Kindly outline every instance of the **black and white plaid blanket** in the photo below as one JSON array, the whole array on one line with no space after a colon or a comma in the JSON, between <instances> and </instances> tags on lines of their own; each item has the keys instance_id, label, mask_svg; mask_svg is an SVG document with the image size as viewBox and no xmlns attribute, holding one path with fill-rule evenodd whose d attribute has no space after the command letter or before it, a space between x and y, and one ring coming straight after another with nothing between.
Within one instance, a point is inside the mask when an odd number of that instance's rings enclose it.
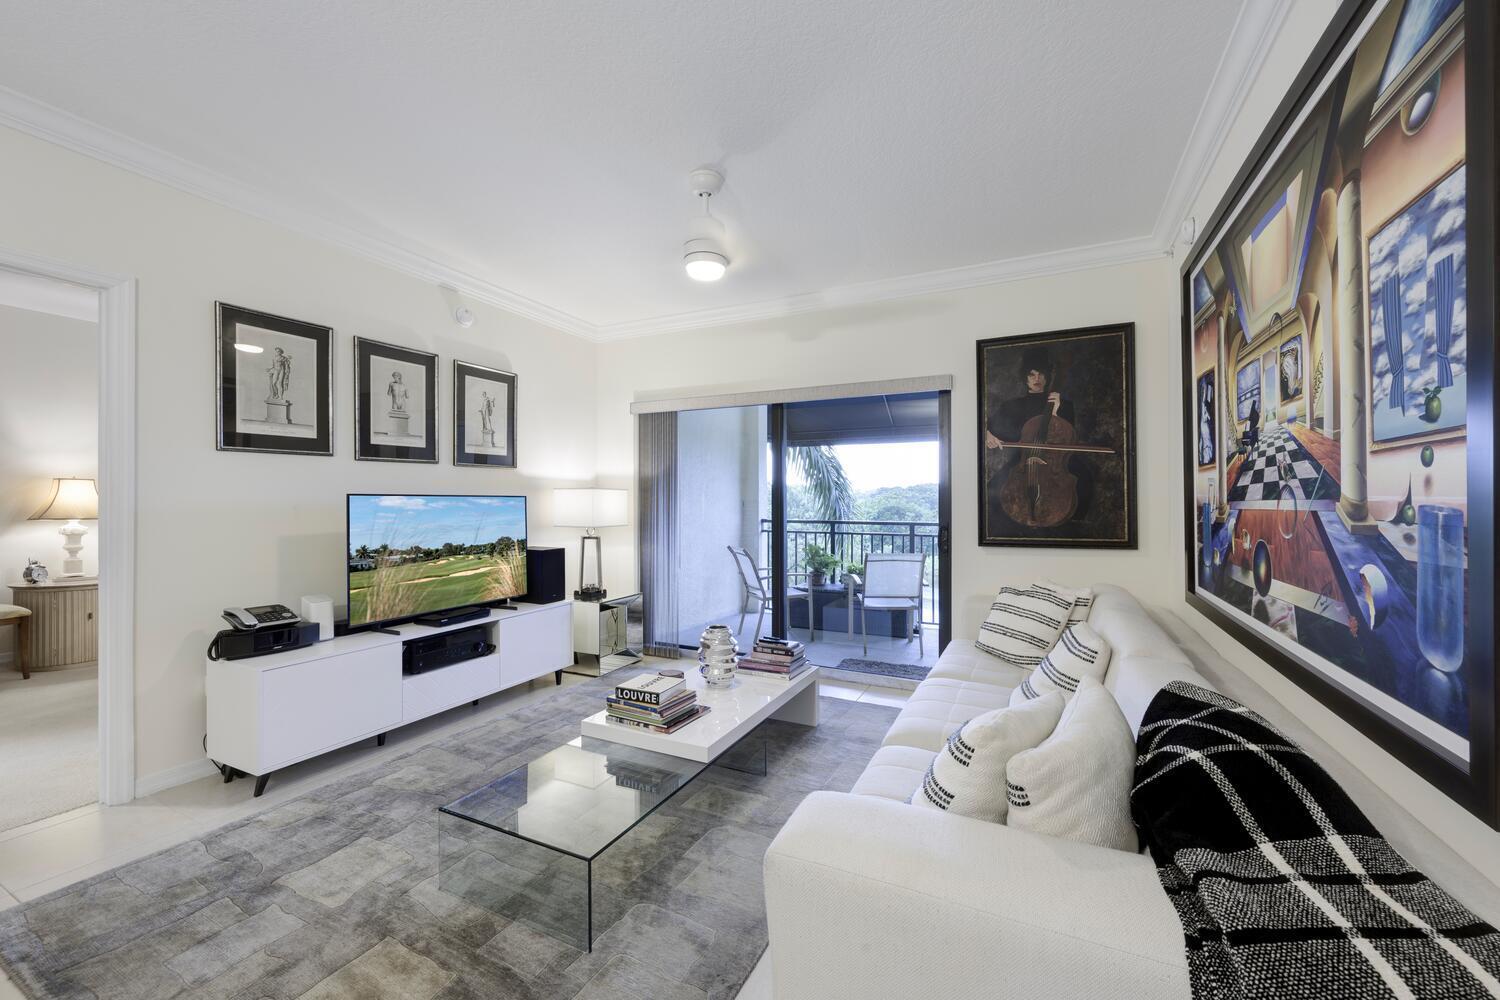
<instances>
[{"instance_id":1,"label":"black and white plaid blanket","mask_svg":"<svg viewBox=\"0 0 1500 1000\"><path fill-rule=\"evenodd\" d=\"M1415 998L1437 1000L1500 996L1500 935L1405 861L1380 835L1331 777L1301 749L1254 712L1219 694L1179 681L1157 693L1140 728L1132 811L1184 928L1192 990L1196 1000L1335 1000L1339 998Z\"/></svg>"}]
</instances>

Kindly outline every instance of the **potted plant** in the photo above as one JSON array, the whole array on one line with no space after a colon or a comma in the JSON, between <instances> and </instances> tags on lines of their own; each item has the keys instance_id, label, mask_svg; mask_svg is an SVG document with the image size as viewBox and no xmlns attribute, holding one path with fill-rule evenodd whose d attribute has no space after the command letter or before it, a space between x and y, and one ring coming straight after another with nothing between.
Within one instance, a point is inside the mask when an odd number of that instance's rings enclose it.
<instances>
[{"instance_id":1,"label":"potted plant","mask_svg":"<svg viewBox=\"0 0 1500 1000\"><path fill-rule=\"evenodd\" d=\"M815 543L808 543L804 550L804 562L808 571L808 581L810 586L816 587L825 585L828 581L828 575L836 571L840 564L838 558Z\"/></svg>"},{"instance_id":2,"label":"potted plant","mask_svg":"<svg viewBox=\"0 0 1500 1000\"><path fill-rule=\"evenodd\" d=\"M862 581L865 571L864 563L850 562L845 565L843 569L843 576L846 584L853 586L858 586Z\"/></svg>"}]
</instances>

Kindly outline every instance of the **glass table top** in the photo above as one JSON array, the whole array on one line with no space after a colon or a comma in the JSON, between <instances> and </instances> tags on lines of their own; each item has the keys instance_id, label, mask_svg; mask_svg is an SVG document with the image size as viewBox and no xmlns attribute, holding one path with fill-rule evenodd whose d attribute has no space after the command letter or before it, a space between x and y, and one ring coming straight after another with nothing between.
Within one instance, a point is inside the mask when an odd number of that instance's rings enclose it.
<instances>
[{"instance_id":1,"label":"glass table top","mask_svg":"<svg viewBox=\"0 0 1500 1000\"><path fill-rule=\"evenodd\" d=\"M598 739L580 736L441 808L441 812L583 859L591 861L700 773L707 764Z\"/></svg>"}]
</instances>

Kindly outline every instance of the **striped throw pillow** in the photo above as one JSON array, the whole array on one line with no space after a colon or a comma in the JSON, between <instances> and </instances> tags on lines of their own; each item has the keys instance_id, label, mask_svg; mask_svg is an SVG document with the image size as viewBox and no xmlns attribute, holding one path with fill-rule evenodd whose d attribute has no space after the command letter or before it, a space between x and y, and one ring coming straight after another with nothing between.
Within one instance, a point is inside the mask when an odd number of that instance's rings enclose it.
<instances>
[{"instance_id":1,"label":"striped throw pillow","mask_svg":"<svg viewBox=\"0 0 1500 1000\"><path fill-rule=\"evenodd\" d=\"M1073 602L1068 617L1069 622L1083 621L1087 620L1092 609L1094 598L1094 594L1091 588L1084 588L1078 589L1065 587L1050 581L1041 581L1036 586L1051 590L1060 596L1068 598Z\"/></svg>"},{"instance_id":2,"label":"striped throw pillow","mask_svg":"<svg viewBox=\"0 0 1500 1000\"><path fill-rule=\"evenodd\" d=\"M1077 690L1083 678L1088 677L1102 683L1111 658L1111 646L1086 622L1076 622L1067 626L1058 642L1029 676L1012 693L1010 700L1012 706L1034 699L1050 691L1057 691L1069 700Z\"/></svg>"},{"instance_id":3,"label":"striped throw pillow","mask_svg":"<svg viewBox=\"0 0 1500 1000\"><path fill-rule=\"evenodd\" d=\"M1066 706L1062 697L1055 692L1020 706L995 709L976 716L955 730L934 758L910 800L912 804L991 822L1004 822L1009 807L1005 777L1007 764L1017 753L1037 747L1052 734Z\"/></svg>"},{"instance_id":4,"label":"striped throw pillow","mask_svg":"<svg viewBox=\"0 0 1500 1000\"><path fill-rule=\"evenodd\" d=\"M1056 643L1066 623L1073 602L1046 588L1034 585L1026 588L1004 587L997 595L976 642L978 648L1012 665L1029 669L1036 667Z\"/></svg>"}]
</instances>

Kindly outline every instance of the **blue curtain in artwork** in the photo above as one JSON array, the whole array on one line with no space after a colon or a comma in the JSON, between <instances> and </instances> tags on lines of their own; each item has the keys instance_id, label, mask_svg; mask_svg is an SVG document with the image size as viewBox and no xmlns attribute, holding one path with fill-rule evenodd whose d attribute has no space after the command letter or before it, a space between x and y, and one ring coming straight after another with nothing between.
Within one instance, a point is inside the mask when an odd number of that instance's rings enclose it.
<instances>
[{"instance_id":1,"label":"blue curtain in artwork","mask_svg":"<svg viewBox=\"0 0 1500 1000\"><path fill-rule=\"evenodd\" d=\"M1392 375L1392 383L1389 402L1389 409L1400 408L1404 415L1406 411L1406 394L1404 366L1404 343L1401 330L1401 296L1399 275L1395 275L1383 285L1381 292L1382 317L1385 336L1385 348Z\"/></svg>"},{"instance_id":2,"label":"blue curtain in artwork","mask_svg":"<svg viewBox=\"0 0 1500 1000\"><path fill-rule=\"evenodd\" d=\"M1456 298L1454 257L1450 255L1435 262L1433 277L1433 294L1435 307L1436 331L1437 384L1441 389L1453 386L1453 376L1450 356L1453 312Z\"/></svg>"}]
</instances>

